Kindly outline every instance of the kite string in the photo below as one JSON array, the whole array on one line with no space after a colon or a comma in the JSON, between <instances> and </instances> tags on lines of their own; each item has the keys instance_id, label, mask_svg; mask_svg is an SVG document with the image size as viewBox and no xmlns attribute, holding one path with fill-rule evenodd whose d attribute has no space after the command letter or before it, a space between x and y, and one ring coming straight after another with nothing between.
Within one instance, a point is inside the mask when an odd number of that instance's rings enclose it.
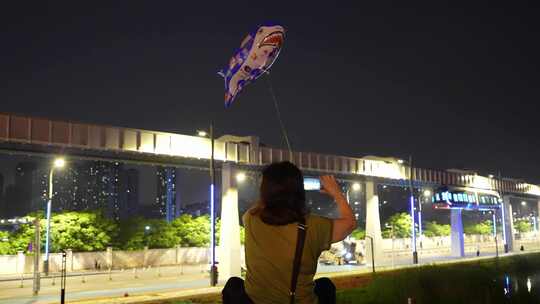
<instances>
[{"instance_id":1,"label":"kite string","mask_svg":"<svg viewBox=\"0 0 540 304\"><path fill-rule=\"evenodd\" d=\"M281 115L277 99L270 79L269 72L266 72L266 77L270 93L272 97L274 104L277 116L279 122L283 137L284 137L287 147L290 153L292 154L292 149L290 143L285 126L281 117Z\"/></svg>"}]
</instances>

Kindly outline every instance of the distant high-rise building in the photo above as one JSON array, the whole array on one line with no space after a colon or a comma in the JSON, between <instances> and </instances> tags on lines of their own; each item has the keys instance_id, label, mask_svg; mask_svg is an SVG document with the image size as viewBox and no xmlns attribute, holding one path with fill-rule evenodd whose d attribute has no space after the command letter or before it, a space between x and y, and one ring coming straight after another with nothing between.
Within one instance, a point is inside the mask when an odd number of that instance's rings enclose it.
<instances>
[{"instance_id":1,"label":"distant high-rise building","mask_svg":"<svg viewBox=\"0 0 540 304\"><path fill-rule=\"evenodd\" d=\"M121 207L119 196L120 186L120 174L122 170L122 164L115 162L93 161L74 161L61 170L55 171L53 182L53 202L52 206L54 212L93 210L102 210L106 216L116 219L120 219ZM46 200L48 186L46 186L43 195Z\"/></svg>"},{"instance_id":2,"label":"distant high-rise building","mask_svg":"<svg viewBox=\"0 0 540 304\"><path fill-rule=\"evenodd\" d=\"M120 175L119 215L119 218L122 219L130 217L137 215L138 211L139 203L139 171L135 169L131 168L132 169L123 170Z\"/></svg>"},{"instance_id":3,"label":"distant high-rise building","mask_svg":"<svg viewBox=\"0 0 540 304\"><path fill-rule=\"evenodd\" d=\"M122 169L122 165L117 162L112 162L94 161L92 162L87 162L84 167L84 173L86 178L85 193L82 200L85 209L90 210L103 210L106 216L111 218L118 219L120 218L119 185L120 177L120 173Z\"/></svg>"},{"instance_id":4,"label":"distant high-rise building","mask_svg":"<svg viewBox=\"0 0 540 304\"><path fill-rule=\"evenodd\" d=\"M40 198L36 193L38 186L36 182L38 179L38 172L36 163L29 161L18 163L15 169L15 180L14 184L6 190L5 202L6 212L7 216L22 216L32 211L32 207L37 204Z\"/></svg>"},{"instance_id":5,"label":"distant high-rise building","mask_svg":"<svg viewBox=\"0 0 540 304\"><path fill-rule=\"evenodd\" d=\"M159 210L159 214L163 217L168 221L172 220L179 215L179 210L177 209L176 194L176 169L171 167L158 167L156 170L157 183L156 200L154 205L157 210Z\"/></svg>"}]
</instances>

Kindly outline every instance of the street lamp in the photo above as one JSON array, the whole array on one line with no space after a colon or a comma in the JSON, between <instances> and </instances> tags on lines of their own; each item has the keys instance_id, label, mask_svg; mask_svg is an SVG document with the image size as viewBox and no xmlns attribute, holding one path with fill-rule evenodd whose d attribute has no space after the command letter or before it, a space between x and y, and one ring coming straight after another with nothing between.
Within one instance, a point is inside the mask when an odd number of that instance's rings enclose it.
<instances>
[{"instance_id":1,"label":"street lamp","mask_svg":"<svg viewBox=\"0 0 540 304\"><path fill-rule=\"evenodd\" d=\"M152 226L146 225L144 228L144 237L146 241L145 247L146 246L148 249L149 245L149 239L148 234L150 233L151 227Z\"/></svg>"},{"instance_id":2,"label":"street lamp","mask_svg":"<svg viewBox=\"0 0 540 304\"><path fill-rule=\"evenodd\" d=\"M198 136L201 137L207 137L207 135L208 135L206 131L202 130L198 130L197 133Z\"/></svg>"},{"instance_id":3,"label":"street lamp","mask_svg":"<svg viewBox=\"0 0 540 304\"><path fill-rule=\"evenodd\" d=\"M408 161L409 169L409 178L408 176L409 184L409 195L410 213L412 221L411 230L411 236L413 255L413 264L418 264L418 257L416 237L415 210L415 206L414 202L415 200L414 196L413 179L413 159L411 154ZM421 208L419 213L420 221L421 219ZM419 204L420 209L422 204Z\"/></svg>"},{"instance_id":4,"label":"street lamp","mask_svg":"<svg viewBox=\"0 0 540 304\"><path fill-rule=\"evenodd\" d=\"M218 281L218 270L216 262L216 248L215 232L216 228L215 209L215 183L216 185L215 176L215 146L214 127L213 122L211 122L209 131L209 135L206 131L201 130L197 132L197 135L201 137L205 137L209 136L211 144L210 163L209 169L210 173L210 220L211 222L210 228L211 237L210 235L211 258L210 278L210 282L211 286L216 286Z\"/></svg>"},{"instance_id":5,"label":"street lamp","mask_svg":"<svg viewBox=\"0 0 540 304\"><path fill-rule=\"evenodd\" d=\"M245 181L246 179L246 174L244 172L240 172L236 174L236 178L237 182L241 183Z\"/></svg>"},{"instance_id":6,"label":"street lamp","mask_svg":"<svg viewBox=\"0 0 540 304\"><path fill-rule=\"evenodd\" d=\"M45 257L44 255L44 271L47 276L49 272L49 265L50 231L51 208L53 193L53 178L55 169L61 169L65 166L65 162L64 158L56 158L53 162L49 174L49 189L47 205L46 216L47 217L46 232Z\"/></svg>"},{"instance_id":7,"label":"street lamp","mask_svg":"<svg viewBox=\"0 0 540 304\"><path fill-rule=\"evenodd\" d=\"M352 184L352 190L355 191L359 191L361 187L359 183L356 182Z\"/></svg>"}]
</instances>

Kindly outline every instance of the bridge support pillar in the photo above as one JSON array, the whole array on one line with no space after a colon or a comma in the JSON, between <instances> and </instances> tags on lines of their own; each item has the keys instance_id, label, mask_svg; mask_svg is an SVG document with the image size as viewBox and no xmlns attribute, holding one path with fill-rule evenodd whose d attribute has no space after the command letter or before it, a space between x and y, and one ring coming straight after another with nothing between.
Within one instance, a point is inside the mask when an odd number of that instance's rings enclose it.
<instances>
[{"instance_id":1,"label":"bridge support pillar","mask_svg":"<svg viewBox=\"0 0 540 304\"><path fill-rule=\"evenodd\" d=\"M241 253L240 232L238 202L238 190L235 178L235 171L231 163L223 163L222 172L222 189L221 212L221 221L220 242L219 261L218 268L220 281L225 280L233 276L240 277L241 273Z\"/></svg>"},{"instance_id":2,"label":"bridge support pillar","mask_svg":"<svg viewBox=\"0 0 540 304\"><path fill-rule=\"evenodd\" d=\"M512 207L510 203L510 196L504 196L503 198L502 209L501 209L503 220L504 225L503 226L503 237L505 252L509 252L514 250L514 235L513 230L514 232L513 221L513 214Z\"/></svg>"},{"instance_id":3,"label":"bridge support pillar","mask_svg":"<svg viewBox=\"0 0 540 304\"><path fill-rule=\"evenodd\" d=\"M451 209L451 255L455 257L465 257L464 246L463 226L462 221L462 209Z\"/></svg>"},{"instance_id":4,"label":"bridge support pillar","mask_svg":"<svg viewBox=\"0 0 540 304\"><path fill-rule=\"evenodd\" d=\"M379 201L376 182L371 181L366 181L366 236L373 238L373 257L376 264L380 263L383 256L383 244L380 221L379 205ZM371 240L366 237L366 262L371 264L372 258Z\"/></svg>"}]
</instances>

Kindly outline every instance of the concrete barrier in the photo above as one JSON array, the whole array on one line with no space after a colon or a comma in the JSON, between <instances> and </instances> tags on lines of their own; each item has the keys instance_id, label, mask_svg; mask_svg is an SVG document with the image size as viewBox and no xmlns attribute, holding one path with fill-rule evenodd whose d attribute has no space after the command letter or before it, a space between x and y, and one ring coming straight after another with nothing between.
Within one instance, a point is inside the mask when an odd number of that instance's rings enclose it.
<instances>
[{"instance_id":1,"label":"concrete barrier","mask_svg":"<svg viewBox=\"0 0 540 304\"><path fill-rule=\"evenodd\" d=\"M123 269L139 267L150 267L174 265L187 264L206 264L209 260L209 248L185 247L175 247L177 248L159 249L149 249L130 251L113 250L109 247L106 251L92 252L75 252L67 251L67 257L66 266L68 272L94 270L105 270L110 267L113 269ZM0 255L0 274L12 274L31 273L33 270L33 255L20 252L16 255ZM57 272L61 271L62 253L51 253L49 258L50 262L50 272Z\"/></svg>"}]
</instances>

